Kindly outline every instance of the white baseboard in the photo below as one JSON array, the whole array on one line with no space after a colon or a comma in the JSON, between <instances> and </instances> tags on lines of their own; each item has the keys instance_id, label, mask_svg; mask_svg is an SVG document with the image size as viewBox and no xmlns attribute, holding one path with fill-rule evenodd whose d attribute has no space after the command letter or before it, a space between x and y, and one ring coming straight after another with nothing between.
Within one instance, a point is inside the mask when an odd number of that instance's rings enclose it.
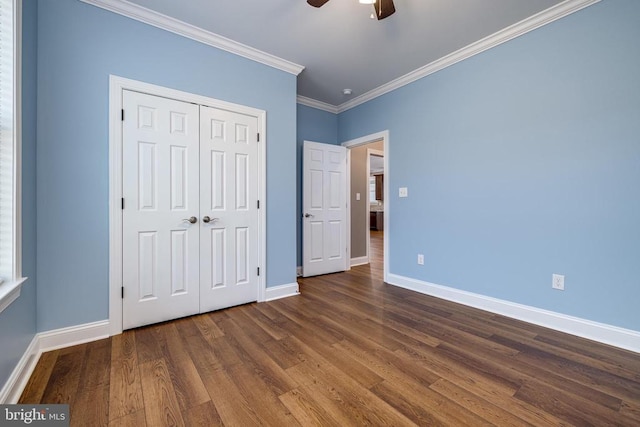
<instances>
[{"instance_id":1,"label":"white baseboard","mask_svg":"<svg viewBox=\"0 0 640 427\"><path fill-rule=\"evenodd\" d=\"M350 261L350 266L352 267L367 264L370 262L368 256L362 256L364 257L351 258Z\"/></svg>"},{"instance_id":2,"label":"white baseboard","mask_svg":"<svg viewBox=\"0 0 640 427\"><path fill-rule=\"evenodd\" d=\"M103 321L95 322L44 332L38 334L41 352L44 352L80 344L110 337L109 323L108 319Z\"/></svg>"},{"instance_id":3,"label":"white baseboard","mask_svg":"<svg viewBox=\"0 0 640 427\"><path fill-rule=\"evenodd\" d=\"M281 285L273 287L266 288L266 297L265 301L272 301L278 299L292 296L299 295L299 286L297 282L289 284Z\"/></svg>"},{"instance_id":4,"label":"white baseboard","mask_svg":"<svg viewBox=\"0 0 640 427\"><path fill-rule=\"evenodd\" d=\"M29 379L34 369L39 358L37 333L32 340L4 385L0 391L0 404L12 404L17 402Z\"/></svg>"},{"instance_id":5,"label":"white baseboard","mask_svg":"<svg viewBox=\"0 0 640 427\"><path fill-rule=\"evenodd\" d=\"M105 320L76 326L38 333L34 337L13 371L9 378L0 391L0 404L9 403L16 403L20 397L42 353L61 348L93 341L109 337L109 321Z\"/></svg>"},{"instance_id":6,"label":"white baseboard","mask_svg":"<svg viewBox=\"0 0 640 427\"><path fill-rule=\"evenodd\" d=\"M520 304L481 295L448 287L430 283L393 274L389 274L387 282L393 285L450 301L473 307L570 334L635 352L640 353L640 332L588 320Z\"/></svg>"}]
</instances>

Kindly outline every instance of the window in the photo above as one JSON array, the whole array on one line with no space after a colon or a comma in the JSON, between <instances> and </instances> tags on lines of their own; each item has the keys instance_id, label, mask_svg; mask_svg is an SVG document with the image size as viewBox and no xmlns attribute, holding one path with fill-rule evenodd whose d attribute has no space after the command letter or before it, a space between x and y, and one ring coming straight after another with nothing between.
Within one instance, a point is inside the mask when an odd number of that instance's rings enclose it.
<instances>
[{"instance_id":1,"label":"window","mask_svg":"<svg viewBox=\"0 0 640 427\"><path fill-rule=\"evenodd\" d=\"M20 287L24 279L21 278L20 247L20 223L19 219L20 201L20 147L19 82L19 54L20 0L0 0L0 312L19 296Z\"/></svg>"},{"instance_id":2,"label":"window","mask_svg":"<svg viewBox=\"0 0 640 427\"><path fill-rule=\"evenodd\" d=\"M378 204L376 198L376 186L375 177L370 175L369 180L369 201L371 205L376 205Z\"/></svg>"}]
</instances>

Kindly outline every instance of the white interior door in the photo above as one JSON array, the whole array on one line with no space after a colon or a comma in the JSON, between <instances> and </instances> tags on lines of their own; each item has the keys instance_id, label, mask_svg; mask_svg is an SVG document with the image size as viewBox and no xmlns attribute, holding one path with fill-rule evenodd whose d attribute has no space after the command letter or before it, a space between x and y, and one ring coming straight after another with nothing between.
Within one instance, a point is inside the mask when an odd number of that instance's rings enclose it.
<instances>
[{"instance_id":1,"label":"white interior door","mask_svg":"<svg viewBox=\"0 0 640 427\"><path fill-rule=\"evenodd\" d=\"M198 166L199 134L197 105L124 90L123 105L126 115L123 125L123 240L123 328L125 329L193 314L199 311L199 212L198 191L199 175ZM198 222L190 223L187 219L192 217Z\"/></svg>"},{"instance_id":2,"label":"white interior door","mask_svg":"<svg viewBox=\"0 0 640 427\"><path fill-rule=\"evenodd\" d=\"M347 199L346 148L341 146L305 141L303 151L303 276L305 277L347 270L347 252L346 229L347 211L346 207Z\"/></svg>"},{"instance_id":3,"label":"white interior door","mask_svg":"<svg viewBox=\"0 0 640 427\"><path fill-rule=\"evenodd\" d=\"M204 312L258 300L259 283L258 260L258 229L259 223L258 196L258 123L256 117L203 106L201 112L200 172L201 176L200 193L201 219L205 219L200 225L200 277L201 281L200 296L200 310Z\"/></svg>"}]
</instances>

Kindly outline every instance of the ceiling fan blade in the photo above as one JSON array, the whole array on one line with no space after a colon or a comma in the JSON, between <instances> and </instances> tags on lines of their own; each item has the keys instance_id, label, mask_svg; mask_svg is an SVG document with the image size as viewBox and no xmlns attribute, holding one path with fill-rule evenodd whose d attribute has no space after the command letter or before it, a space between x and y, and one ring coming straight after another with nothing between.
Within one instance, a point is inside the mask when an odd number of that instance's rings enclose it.
<instances>
[{"instance_id":1,"label":"ceiling fan blade","mask_svg":"<svg viewBox=\"0 0 640 427\"><path fill-rule=\"evenodd\" d=\"M393 0L376 0L374 5L377 19L381 20L386 18L394 13L395 13L395 8Z\"/></svg>"},{"instance_id":2,"label":"ceiling fan blade","mask_svg":"<svg viewBox=\"0 0 640 427\"><path fill-rule=\"evenodd\" d=\"M307 3L312 6L317 8L322 6L330 0L307 0Z\"/></svg>"}]
</instances>

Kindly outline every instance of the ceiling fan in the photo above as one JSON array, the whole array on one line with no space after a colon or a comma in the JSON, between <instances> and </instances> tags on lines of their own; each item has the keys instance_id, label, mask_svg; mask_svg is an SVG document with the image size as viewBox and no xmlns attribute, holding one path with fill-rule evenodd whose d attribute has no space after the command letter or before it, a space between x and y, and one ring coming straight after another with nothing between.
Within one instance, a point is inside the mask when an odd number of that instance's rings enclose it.
<instances>
[{"instance_id":1,"label":"ceiling fan","mask_svg":"<svg viewBox=\"0 0 640 427\"><path fill-rule=\"evenodd\" d=\"M378 20L381 20L395 13L395 8L393 0L358 0L364 4L373 4L375 9L375 15ZM307 3L312 6L319 8L330 0L307 0Z\"/></svg>"}]
</instances>

